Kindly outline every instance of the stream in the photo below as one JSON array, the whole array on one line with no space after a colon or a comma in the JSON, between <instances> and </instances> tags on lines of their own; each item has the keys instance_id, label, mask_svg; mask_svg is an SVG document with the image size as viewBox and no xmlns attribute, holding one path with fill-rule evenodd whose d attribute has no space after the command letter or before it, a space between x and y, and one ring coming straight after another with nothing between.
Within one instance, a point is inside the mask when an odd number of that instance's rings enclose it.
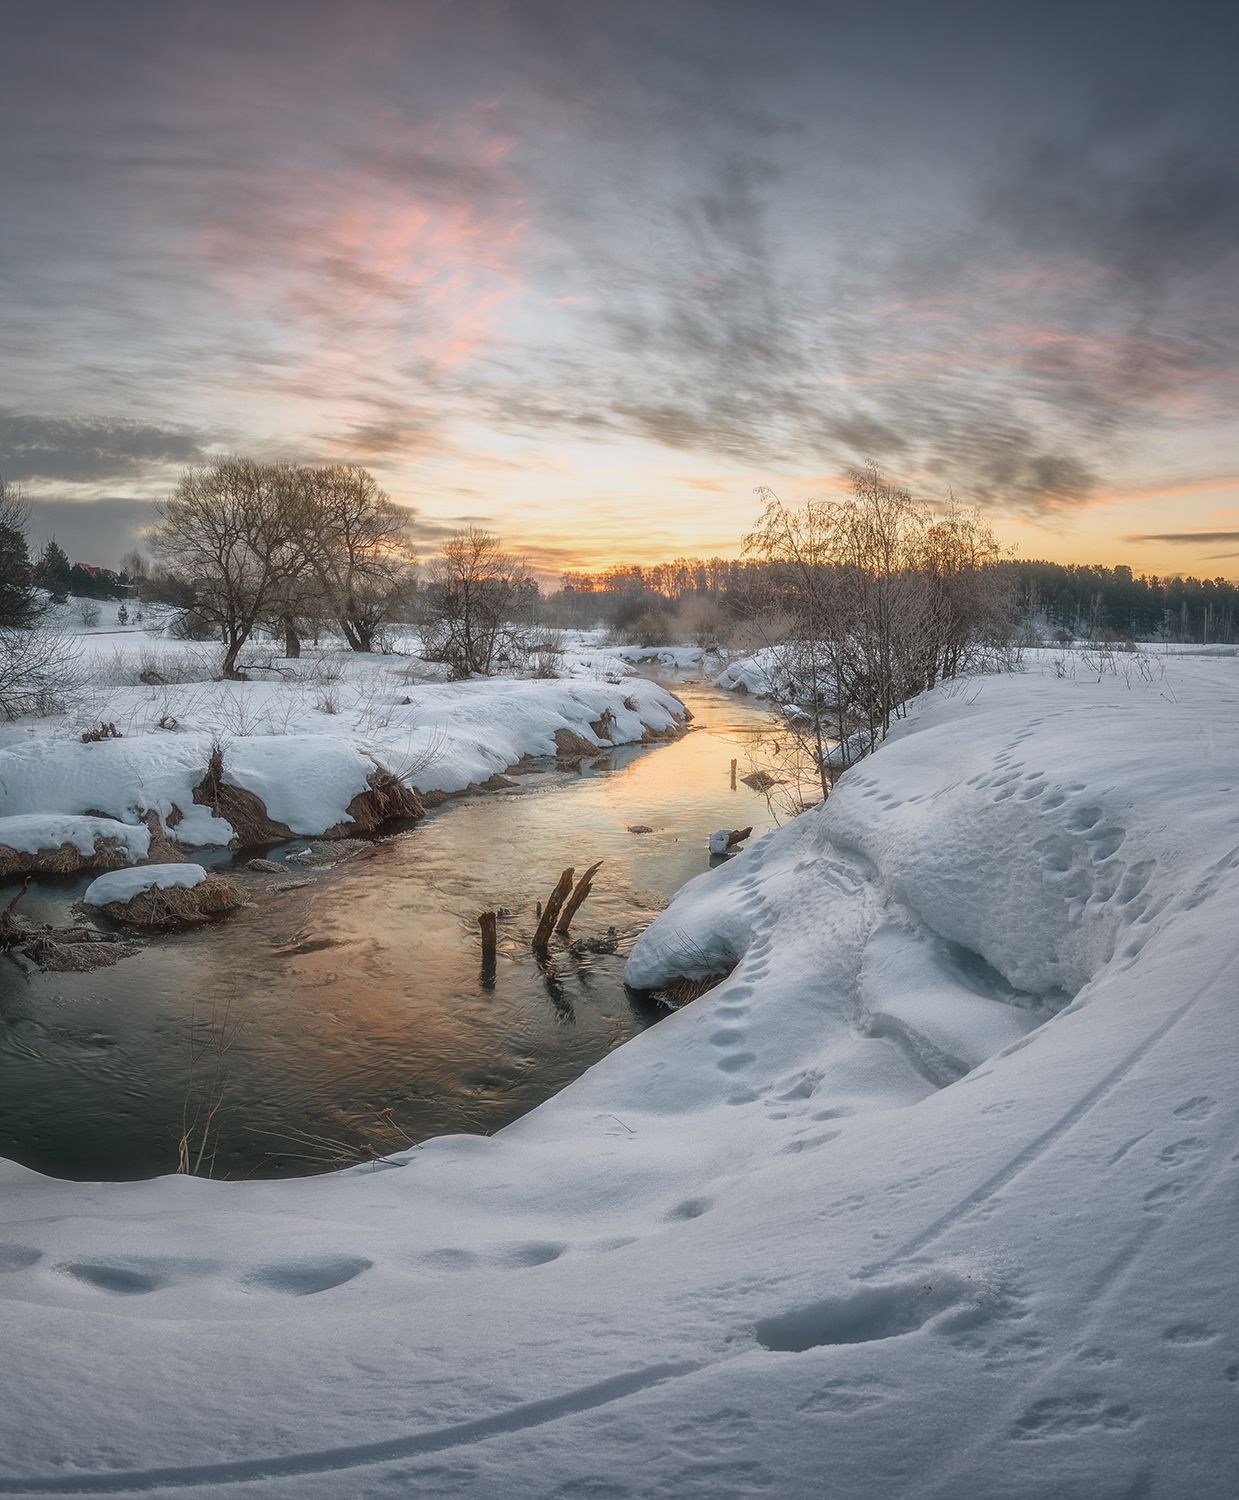
<instances>
[{"instance_id":1,"label":"stream","mask_svg":"<svg viewBox=\"0 0 1239 1500\"><path fill-rule=\"evenodd\" d=\"M630 944L684 882L709 867L708 836L714 828L754 825L754 839L774 823L764 797L728 777L732 757L744 776L751 752L772 723L759 706L698 682L667 681L695 715L693 731L668 745L620 747L577 772L548 765L509 790L448 802L422 821L333 869L288 868L312 883L281 894L244 872L255 903L222 922L159 938L114 967L86 974L23 974L0 958L0 1154L54 1176L94 1181L145 1178L176 1170L185 1101L218 1100L213 1176L230 1178L294 1176L329 1170L445 1133L493 1133L553 1094L666 1011L625 987L621 971ZM574 938L621 934L618 953L572 953L558 939L546 964L529 950L536 908L565 866L583 867L604 861L573 927ZM23 909L42 920L66 920L89 877L33 887ZM477 915L502 908L495 975L482 974ZM273 851L201 852L202 862L225 873L259 853L282 860L310 842L301 838Z\"/></svg>"}]
</instances>

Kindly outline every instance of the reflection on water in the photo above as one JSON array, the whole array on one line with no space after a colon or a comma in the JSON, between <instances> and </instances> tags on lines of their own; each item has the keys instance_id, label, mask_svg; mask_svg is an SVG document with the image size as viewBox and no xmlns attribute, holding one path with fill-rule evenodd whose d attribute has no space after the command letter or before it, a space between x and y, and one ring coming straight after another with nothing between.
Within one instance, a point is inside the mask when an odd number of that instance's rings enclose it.
<instances>
[{"instance_id":1,"label":"reflection on water","mask_svg":"<svg viewBox=\"0 0 1239 1500\"><path fill-rule=\"evenodd\" d=\"M686 880L708 867L707 836L715 827L754 824L754 838L772 823L764 799L744 786L730 790L729 769L770 723L757 709L700 685L676 688L697 717L695 731L668 747L619 749L582 774L554 771L523 779L516 790L452 803L345 869L320 873L310 886L263 899L224 924L166 938L108 971L23 978L0 960L0 1154L56 1175L84 1178L145 1177L174 1169L189 1074L189 1022L228 1002L241 1027L225 1058L227 1078L215 1175L291 1176L335 1165L336 1143L388 1151L437 1133L494 1131L542 1101L659 1015L622 985L623 954L573 954L558 946L544 966L528 950L536 901L547 894L563 866L605 861L573 930L579 936L638 932ZM499 921L499 957L493 977L481 975L477 914L495 908L511 912ZM45 911L75 898L83 882L40 898Z\"/></svg>"}]
</instances>

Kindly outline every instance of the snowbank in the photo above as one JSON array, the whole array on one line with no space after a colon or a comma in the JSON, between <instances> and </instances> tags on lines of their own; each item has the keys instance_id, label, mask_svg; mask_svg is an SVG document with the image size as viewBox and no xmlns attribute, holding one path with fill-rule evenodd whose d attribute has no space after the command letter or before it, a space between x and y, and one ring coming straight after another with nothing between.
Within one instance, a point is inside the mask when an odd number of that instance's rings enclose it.
<instances>
[{"instance_id":1,"label":"snowbank","mask_svg":"<svg viewBox=\"0 0 1239 1500\"><path fill-rule=\"evenodd\" d=\"M556 734L564 730L596 751L679 732L684 709L666 689L637 677L619 684L581 679L540 681L496 679L408 687L391 680L391 668L381 682L367 682L346 712L335 703L326 713L307 695L278 682L184 684L161 692L156 702L176 727L168 731L112 713L127 726L123 737L86 744L38 725L0 750L0 816L100 813L133 827L151 813L184 846L228 845L237 830L201 790L217 744L222 747L222 782L260 798L270 820L301 836L347 830L352 800L367 791L378 766L421 792L457 792L479 784L525 758L556 754ZM118 694L150 704L150 689ZM279 722L283 733L255 732ZM231 722L242 732L220 730Z\"/></svg>"},{"instance_id":2,"label":"snowbank","mask_svg":"<svg viewBox=\"0 0 1239 1500\"><path fill-rule=\"evenodd\" d=\"M146 857L150 846L150 832L146 826L128 824L111 818L38 814L0 817L0 877L29 872L68 873L78 869L131 863Z\"/></svg>"},{"instance_id":3,"label":"snowbank","mask_svg":"<svg viewBox=\"0 0 1239 1500\"><path fill-rule=\"evenodd\" d=\"M191 888L200 884L207 878L205 868L193 863L155 865L114 871L97 878L87 888L82 899L85 904L100 907L115 902L124 903L136 896L154 889Z\"/></svg>"},{"instance_id":4,"label":"snowbank","mask_svg":"<svg viewBox=\"0 0 1239 1500\"><path fill-rule=\"evenodd\" d=\"M737 966L725 983L618 1050L561 1094L494 1138L448 1137L345 1174L287 1182L71 1184L0 1166L5 1359L0 1375L0 1493L244 1493L293 1500L414 1493L442 1496L847 1496L849 1500L1088 1497L1229 1500L1239 1456L1239 1298L1236 1293L1236 902L1239 897L1239 717L1234 658L1174 660L1164 685L1062 680L1035 672L927 695L877 754L842 777L834 798L688 886L633 950L634 984Z\"/></svg>"},{"instance_id":5,"label":"snowbank","mask_svg":"<svg viewBox=\"0 0 1239 1500\"><path fill-rule=\"evenodd\" d=\"M715 685L725 690L766 697L783 697L777 686L782 675L781 657L773 648L763 648L753 655L739 658L731 662L714 680Z\"/></svg>"}]
</instances>

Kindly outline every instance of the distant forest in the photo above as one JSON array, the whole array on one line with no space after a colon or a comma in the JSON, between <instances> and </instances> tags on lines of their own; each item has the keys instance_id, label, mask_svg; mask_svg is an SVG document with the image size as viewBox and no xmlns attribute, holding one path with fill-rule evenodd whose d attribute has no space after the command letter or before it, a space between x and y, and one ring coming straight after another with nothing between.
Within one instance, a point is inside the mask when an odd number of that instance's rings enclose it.
<instances>
[{"instance_id":1,"label":"distant forest","mask_svg":"<svg viewBox=\"0 0 1239 1500\"><path fill-rule=\"evenodd\" d=\"M1048 635L1095 638L1101 636L1201 643L1235 643L1239 638L1239 585L1222 579L1133 574L1130 567L1008 560L995 565L1011 579L1022 619ZM562 593L557 597L565 612L583 620L620 609L629 612L638 601L678 601L694 595L724 602L729 597L739 600L754 587L763 564L751 561L689 557L651 566L617 565L598 573L568 572L562 576Z\"/></svg>"}]
</instances>

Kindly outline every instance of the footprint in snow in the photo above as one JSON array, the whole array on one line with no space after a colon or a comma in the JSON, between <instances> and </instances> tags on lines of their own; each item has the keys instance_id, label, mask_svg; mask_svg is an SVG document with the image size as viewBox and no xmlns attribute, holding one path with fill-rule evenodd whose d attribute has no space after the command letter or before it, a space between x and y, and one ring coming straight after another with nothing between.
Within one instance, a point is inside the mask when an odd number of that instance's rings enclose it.
<instances>
[{"instance_id":1,"label":"footprint in snow","mask_svg":"<svg viewBox=\"0 0 1239 1500\"><path fill-rule=\"evenodd\" d=\"M357 1257L333 1257L329 1258L268 1265L255 1270L242 1279L242 1285L250 1291L288 1296L309 1296L332 1290L353 1280L374 1265L370 1260Z\"/></svg>"},{"instance_id":2,"label":"footprint in snow","mask_svg":"<svg viewBox=\"0 0 1239 1500\"><path fill-rule=\"evenodd\" d=\"M35 1248L19 1244L7 1243L0 1245L0 1273L15 1272L32 1266L42 1258L42 1252Z\"/></svg>"},{"instance_id":3,"label":"footprint in snow","mask_svg":"<svg viewBox=\"0 0 1239 1500\"><path fill-rule=\"evenodd\" d=\"M62 1275L91 1289L108 1295L121 1296L143 1295L157 1290L168 1283L166 1278L149 1271L132 1267L78 1262L60 1264L55 1269Z\"/></svg>"}]
</instances>

